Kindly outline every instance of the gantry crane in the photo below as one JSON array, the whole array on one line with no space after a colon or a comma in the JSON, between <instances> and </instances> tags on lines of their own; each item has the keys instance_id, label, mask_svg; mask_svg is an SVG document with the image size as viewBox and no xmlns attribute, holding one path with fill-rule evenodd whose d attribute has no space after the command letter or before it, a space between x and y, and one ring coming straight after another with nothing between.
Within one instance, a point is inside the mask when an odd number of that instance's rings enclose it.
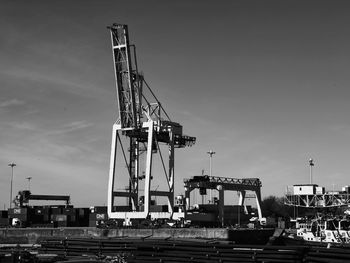
<instances>
[{"instance_id":1,"label":"gantry crane","mask_svg":"<svg viewBox=\"0 0 350 263\"><path fill-rule=\"evenodd\" d=\"M22 207L28 204L30 200L36 200L55 201L64 201L68 207L69 203L70 205L70 196L68 195L36 195L32 194L29 190L21 190L23 191L19 191L18 194L15 199L14 202L16 205L16 207Z\"/></svg>"},{"instance_id":2,"label":"gantry crane","mask_svg":"<svg viewBox=\"0 0 350 263\"><path fill-rule=\"evenodd\" d=\"M201 195L205 195L207 189L217 190L219 193L219 200L218 204L219 216L219 221L222 227L224 225L224 191L237 191L239 194L239 198L238 205L243 207L246 196L246 191L254 192L254 196L256 200L258 215L259 220L262 220L261 203L261 188L262 184L259 178L241 178L243 179L220 177L203 175L201 176L194 176L193 178L184 180L185 192L185 200L186 207L185 211L189 211L190 201L190 193L195 189L199 189L201 194Z\"/></svg>"},{"instance_id":3,"label":"gantry crane","mask_svg":"<svg viewBox=\"0 0 350 263\"><path fill-rule=\"evenodd\" d=\"M171 121L161 104L145 81L143 76L138 72L135 46L129 44L128 25L118 24L113 24L109 29L111 37L114 65L119 114L119 118L113 126L110 163L108 193L108 214L111 219L122 219L126 222L135 219L144 219L148 218L161 219L168 219L172 218L174 211L174 149L194 145L196 137L185 136L182 132L182 127L179 123ZM167 198L167 211L151 211L151 196L161 196ZM155 154L160 155L163 171L163 175L152 173L152 161ZM165 176L166 190L151 190L152 181L156 181L161 176ZM168 150L167 158L163 157L160 145L166 146ZM126 198L128 204L123 206L117 202L117 198ZM124 166L116 166L119 164L118 153ZM127 181L127 187L121 190L125 185ZM143 199L140 193L143 190ZM146 93L151 96L146 97ZM122 173L124 168L126 172Z\"/></svg>"}]
</instances>

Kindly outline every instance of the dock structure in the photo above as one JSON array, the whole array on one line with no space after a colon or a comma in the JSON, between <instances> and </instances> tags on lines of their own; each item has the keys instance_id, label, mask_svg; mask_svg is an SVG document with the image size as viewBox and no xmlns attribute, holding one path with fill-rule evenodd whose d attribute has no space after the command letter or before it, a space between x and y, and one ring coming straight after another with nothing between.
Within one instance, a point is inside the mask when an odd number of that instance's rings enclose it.
<instances>
[{"instance_id":1,"label":"dock structure","mask_svg":"<svg viewBox=\"0 0 350 263\"><path fill-rule=\"evenodd\" d=\"M326 192L324 187L321 187L316 184L298 184L291 186L287 187L286 194L285 193L284 203L287 205L300 207L313 208L320 208L333 207L348 206L350 203L350 190L348 186L343 187L342 191L330 191Z\"/></svg>"},{"instance_id":2,"label":"dock structure","mask_svg":"<svg viewBox=\"0 0 350 263\"><path fill-rule=\"evenodd\" d=\"M217 190L219 193L218 207L219 213L219 220L222 226L224 225L224 191L237 191L239 195L239 200L238 205L243 207L246 196L246 191L250 191L254 192L256 201L259 220L262 219L261 204L261 190L262 182L257 178L244 178L240 179L234 178L221 177L202 175L204 176L194 176L193 178L184 180L185 192L186 206L186 210L189 210L190 200L190 193L195 189L199 189L201 194L206 194L207 189Z\"/></svg>"}]
</instances>

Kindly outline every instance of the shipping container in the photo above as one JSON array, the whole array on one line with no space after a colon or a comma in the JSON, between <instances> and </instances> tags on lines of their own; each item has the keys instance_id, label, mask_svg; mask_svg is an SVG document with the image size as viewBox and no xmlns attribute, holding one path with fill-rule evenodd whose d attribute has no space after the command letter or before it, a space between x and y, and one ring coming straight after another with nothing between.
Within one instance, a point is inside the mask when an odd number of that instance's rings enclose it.
<instances>
[{"instance_id":1,"label":"shipping container","mask_svg":"<svg viewBox=\"0 0 350 263\"><path fill-rule=\"evenodd\" d=\"M63 208L61 207L51 207L51 214L62 214L62 212Z\"/></svg>"},{"instance_id":2,"label":"shipping container","mask_svg":"<svg viewBox=\"0 0 350 263\"><path fill-rule=\"evenodd\" d=\"M24 207L26 208L11 208L8 210L8 214L12 216L15 215L27 215L28 211L28 208Z\"/></svg>"},{"instance_id":3,"label":"shipping container","mask_svg":"<svg viewBox=\"0 0 350 263\"><path fill-rule=\"evenodd\" d=\"M50 213L50 209L49 207L37 206L32 208L34 209L34 212L37 215L49 215Z\"/></svg>"},{"instance_id":4,"label":"shipping container","mask_svg":"<svg viewBox=\"0 0 350 263\"><path fill-rule=\"evenodd\" d=\"M50 220L50 215L48 214L44 214L43 217L43 223L48 223Z\"/></svg>"},{"instance_id":5,"label":"shipping container","mask_svg":"<svg viewBox=\"0 0 350 263\"><path fill-rule=\"evenodd\" d=\"M28 218L27 214L13 214L8 217L11 219L16 218L20 220L22 222L27 222Z\"/></svg>"},{"instance_id":6,"label":"shipping container","mask_svg":"<svg viewBox=\"0 0 350 263\"><path fill-rule=\"evenodd\" d=\"M9 224L9 219L7 218L0 218L0 227L7 227Z\"/></svg>"},{"instance_id":7,"label":"shipping container","mask_svg":"<svg viewBox=\"0 0 350 263\"><path fill-rule=\"evenodd\" d=\"M106 220L108 218L107 214L96 214L96 220Z\"/></svg>"},{"instance_id":8,"label":"shipping container","mask_svg":"<svg viewBox=\"0 0 350 263\"><path fill-rule=\"evenodd\" d=\"M78 218L83 218L89 215L90 211L90 209L88 208L77 208L77 214Z\"/></svg>"},{"instance_id":9,"label":"shipping container","mask_svg":"<svg viewBox=\"0 0 350 263\"><path fill-rule=\"evenodd\" d=\"M8 218L8 211L4 210L0 211L0 218Z\"/></svg>"},{"instance_id":10,"label":"shipping container","mask_svg":"<svg viewBox=\"0 0 350 263\"><path fill-rule=\"evenodd\" d=\"M90 208L90 212L93 213L98 213L100 214L107 213L107 207L105 206L94 206Z\"/></svg>"},{"instance_id":11,"label":"shipping container","mask_svg":"<svg viewBox=\"0 0 350 263\"><path fill-rule=\"evenodd\" d=\"M27 220L30 225L35 224L39 224L44 222L43 217L43 215L36 215L34 214L29 216L28 215Z\"/></svg>"},{"instance_id":12,"label":"shipping container","mask_svg":"<svg viewBox=\"0 0 350 263\"><path fill-rule=\"evenodd\" d=\"M96 227L98 222L95 220L89 220L89 227Z\"/></svg>"},{"instance_id":13,"label":"shipping container","mask_svg":"<svg viewBox=\"0 0 350 263\"><path fill-rule=\"evenodd\" d=\"M55 222L62 221L67 221L68 217L67 215L63 214L52 214L51 216L51 220Z\"/></svg>"},{"instance_id":14,"label":"shipping container","mask_svg":"<svg viewBox=\"0 0 350 263\"><path fill-rule=\"evenodd\" d=\"M57 221L57 227L68 227L68 221Z\"/></svg>"},{"instance_id":15,"label":"shipping container","mask_svg":"<svg viewBox=\"0 0 350 263\"><path fill-rule=\"evenodd\" d=\"M89 220L104 220L108 219L108 215L105 213L91 213L89 216Z\"/></svg>"},{"instance_id":16,"label":"shipping container","mask_svg":"<svg viewBox=\"0 0 350 263\"><path fill-rule=\"evenodd\" d=\"M89 221L96 221L96 213L90 213L89 216Z\"/></svg>"},{"instance_id":17,"label":"shipping container","mask_svg":"<svg viewBox=\"0 0 350 263\"><path fill-rule=\"evenodd\" d=\"M89 226L89 219L90 209L88 208L79 208L78 210L77 208L76 221L76 226L82 226L80 227Z\"/></svg>"},{"instance_id":18,"label":"shipping container","mask_svg":"<svg viewBox=\"0 0 350 263\"><path fill-rule=\"evenodd\" d=\"M71 215L76 215L76 211L77 212L75 208L63 208L62 214Z\"/></svg>"}]
</instances>

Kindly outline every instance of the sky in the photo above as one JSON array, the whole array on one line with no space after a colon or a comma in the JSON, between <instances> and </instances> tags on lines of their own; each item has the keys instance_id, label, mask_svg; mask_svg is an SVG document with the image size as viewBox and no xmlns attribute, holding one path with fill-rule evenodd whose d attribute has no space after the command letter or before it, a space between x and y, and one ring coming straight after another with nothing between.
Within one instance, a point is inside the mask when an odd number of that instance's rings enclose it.
<instances>
[{"instance_id":1,"label":"sky","mask_svg":"<svg viewBox=\"0 0 350 263\"><path fill-rule=\"evenodd\" d=\"M313 182L328 189L338 189L349 184L350 122L350 48L350 5L348 1L246 1L187 1L151 0L147 1L39 0L1 0L0 6L0 208L9 206L11 171L9 163L15 161L13 187L14 193L29 188L33 194L69 194L73 205L78 206L106 205L112 126L118 116L110 36L106 27L114 23L128 24L131 42L137 46L138 66L172 120L182 124L185 134L197 137L194 147L177 150L175 160L175 194L183 193L183 179L209 172L209 150L215 151L212 161L213 176L238 178L259 178L262 182L262 197L283 195L288 185L309 183L309 159L314 158Z\"/></svg>"}]
</instances>

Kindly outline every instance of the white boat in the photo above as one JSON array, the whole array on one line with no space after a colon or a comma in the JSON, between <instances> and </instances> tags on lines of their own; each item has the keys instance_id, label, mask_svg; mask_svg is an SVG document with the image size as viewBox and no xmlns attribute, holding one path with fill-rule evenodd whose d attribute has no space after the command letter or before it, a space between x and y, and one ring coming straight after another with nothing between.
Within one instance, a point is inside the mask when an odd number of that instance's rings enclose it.
<instances>
[{"instance_id":1,"label":"white boat","mask_svg":"<svg viewBox=\"0 0 350 263\"><path fill-rule=\"evenodd\" d=\"M284 235L285 241L296 241L300 243L306 243L312 245L318 245L322 244L331 245L350 245L350 217L344 217L340 218L332 217L327 218L325 217L318 217L310 220L303 219L296 221L296 233L288 233Z\"/></svg>"}]
</instances>

